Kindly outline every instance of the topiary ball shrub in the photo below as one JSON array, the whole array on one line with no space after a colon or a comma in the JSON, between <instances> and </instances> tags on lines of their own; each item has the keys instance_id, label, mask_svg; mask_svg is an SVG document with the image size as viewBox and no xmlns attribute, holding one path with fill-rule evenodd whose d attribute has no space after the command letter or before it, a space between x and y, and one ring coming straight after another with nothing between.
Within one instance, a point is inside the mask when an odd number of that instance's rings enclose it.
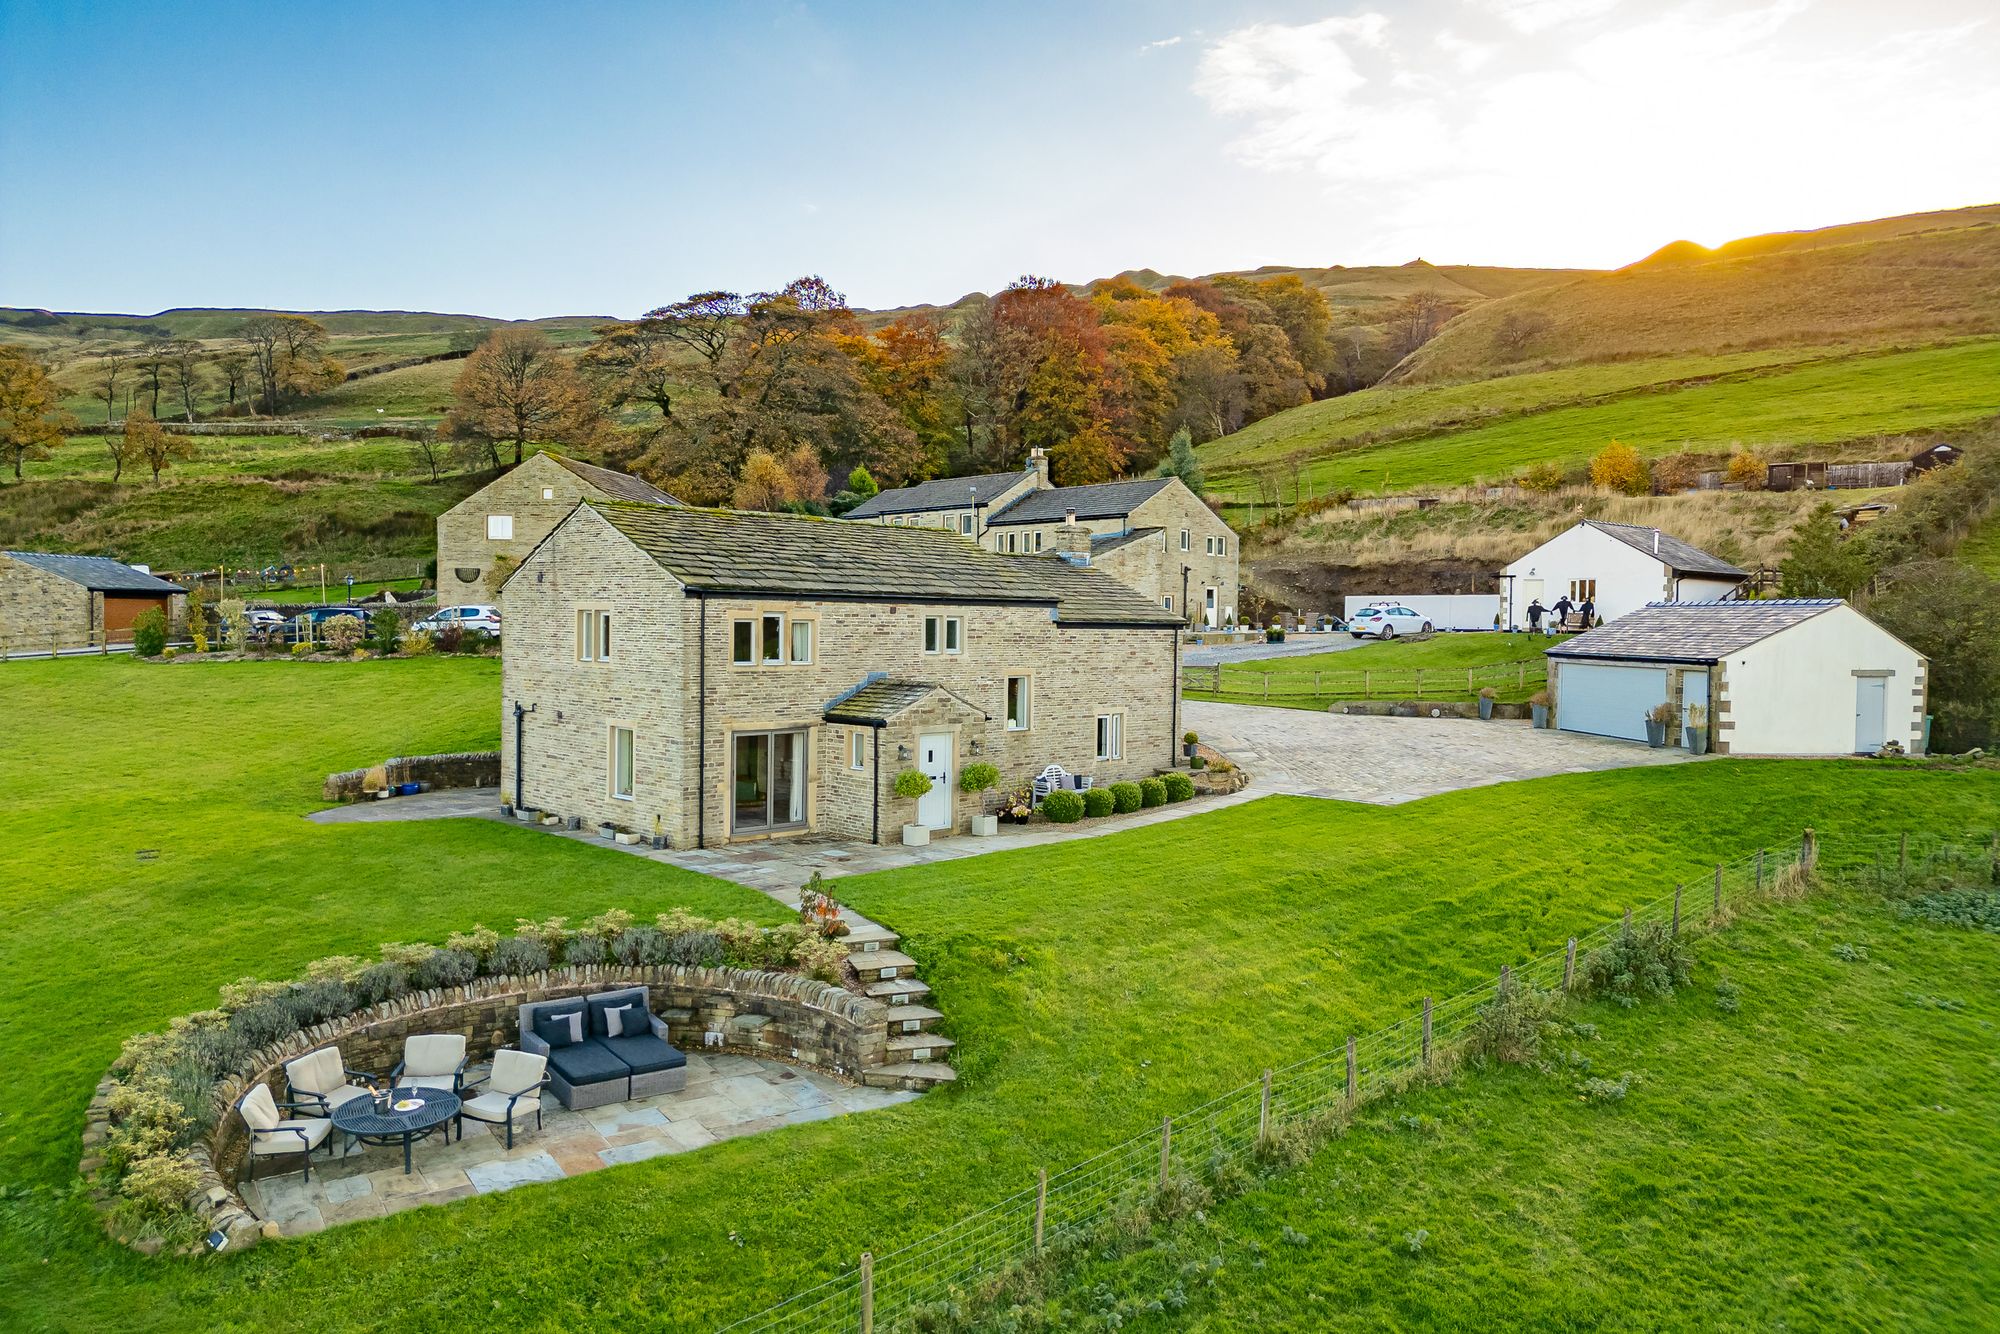
<instances>
[{"instance_id":1,"label":"topiary ball shrub","mask_svg":"<svg viewBox=\"0 0 2000 1334\"><path fill-rule=\"evenodd\" d=\"M1163 806L1168 801L1166 785L1158 777L1149 777L1140 781L1138 785L1141 795L1141 806L1148 808Z\"/></svg>"},{"instance_id":2,"label":"topiary ball shrub","mask_svg":"<svg viewBox=\"0 0 2000 1334\"><path fill-rule=\"evenodd\" d=\"M1113 799L1115 812L1121 814L1130 813L1141 808L1143 798L1139 783L1125 781L1115 783L1110 786L1109 791Z\"/></svg>"},{"instance_id":3,"label":"topiary ball shrub","mask_svg":"<svg viewBox=\"0 0 2000 1334\"><path fill-rule=\"evenodd\" d=\"M141 612L135 619L133 625L134 650L139 656L150 657L160 656L165 648L168 627L166 615L159 607L151 607Z\"/></svg>"},{"instance_id":4,"label":"topiary ball shrub","mask_svg":"<svg viewBox=\"0 0 2000 1334\"><path fill-rule=\"evenodd\" d=\"M1113 814L1115 807L1115 798L1109 789L1093 788L1082 793L1085 815L1095 819Z\"/></svg>"},{"instance_id":5,"label":"topiary ball shrub","mask_svg":"<svg viewBox=\"0 0 2000 1334\"><path fill-rule=\"evenodd\" d=\"M1164 789L1165 799L1170 802L1184 801L1193 797L1195 790L1191 779L1185 773L1173 772L1166 775L1161 779Z\"/></svg>"},{"instance_id":6,"label":"topiary ball shrub","mask_svg":"<svg viewBox=\"0 0 2000 1334\"><path fill-rule=\"evenodd\" d=\"M1083 795L1069 790L1058 790L1048 794L1041 803L1041 811L1052 822L1064 824L1078 822L1083 816L1086 810Z\"/></svg>"}]
</instances>

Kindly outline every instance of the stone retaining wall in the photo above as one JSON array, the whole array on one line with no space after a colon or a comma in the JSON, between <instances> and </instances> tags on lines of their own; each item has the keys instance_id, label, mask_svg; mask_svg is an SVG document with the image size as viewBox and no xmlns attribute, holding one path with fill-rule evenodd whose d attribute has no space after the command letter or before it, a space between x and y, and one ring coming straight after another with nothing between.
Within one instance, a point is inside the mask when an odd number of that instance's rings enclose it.
<instances>
[{"instance_id":1,"label":"stone retaining wall","mask_svg":"<svg viewBox=\"0 0 2000 1334\"><path fill-rule=\"evenodd\" d=\"M1329 705L1329 712L1350 715L1413 717L1451 717L1477 719L1479 715L1478 703L1473 701L1412 700L1408 701L1348 701ZM1497 719L1523 720L1531 716L1530 706L1524 703L1495 702L1492 716Z\"/></svg>"},{"instance_id":2,"label":"stone retaining wall","mask_svg":"<svg viewBox=\"0 0 2000 1334\"><path fill-rule=\"evenodd\" d=\"M323 798L330 802L349 802L361 800L367 794L404 782L422 782L435 789L499 787L501 754L498 750L391 758L378 766L330 774L323 782Z\"/></svg>"}]
</instances>

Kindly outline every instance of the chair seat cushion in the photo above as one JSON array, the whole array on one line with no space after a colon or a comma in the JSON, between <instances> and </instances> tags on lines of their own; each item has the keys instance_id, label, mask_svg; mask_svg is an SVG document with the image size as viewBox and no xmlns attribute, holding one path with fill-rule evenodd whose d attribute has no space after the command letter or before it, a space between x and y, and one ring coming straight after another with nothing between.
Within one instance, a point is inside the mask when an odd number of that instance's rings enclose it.
<instances>
[{"instance_id":1,"label":"chair seat cushion","mask_svg":"<svg viewBox=\"0 0 2000 1334\"><path fill-rule=\"evenodd\" d=\"M489 1092L468 1100L461 1108L462 1115L486 1122L503 1123L508 1119L509 1094ZM532 1119L541 1105L538 1092L523 1096L513 1104L513 1119Z\"/></svg>"},{"instance_id":2,"label":"chair seat cushion","mask_svg":"<svg viewBox=\"0 0 2000 1334\"><path fill-rule=\"evenodd\" d=\"M284 1119L275 1130L254 1134L251 1152L258 1155L298 1153L321 1145L332 1130L332 1121L320 1118ZM303 1133L304 1139L292 1132L296 1130Z\"/></svg>"},{"instance_id":3,"label":"chair seat cushion","mask_svg":"<svg viewBox=\"0 0 2000 1334\"><path fill-rule=\"evenodd\" d=\"M647 1035L601 1039L602 1045L628 1066L635 1075L683 1067L686 1063L685 1055L657 1036Z\"/></svg>"},{"instance_id":4,"label":"chair seat cushion","mask_svg":"<svg viewBox=\"0 0 2000 1334\"><path fill-rule=\"evenodd\" d=\"M354 1098L368 1096L370 1091L361 1087L350 1084L345 1084L320 1096L324 1101L329 1112L337 1109ZM304 1102L312 1100L304 1095L299 1095L297 1100Z\"/></svg>"},{"instance_id":5,"label":"chair seat cushion","mask_svg":"<svg viewBox=\"0 0 2000 1334\"><path fill-rule=\"evenodd\" d=\"M395 1081L397 1087L409 1087L432 1088L453 1091L458 1087L458 1077L452 1074L411 1074L405 1073Z\"/></svg>"},{"instance_id":6,"label":"chair seat cushion","mask_svg":"<svg viewBox=\"0 0 2000 1334\"><path fill-rule=\"evenodd\" d=\"M549 1066L573 1087L624 1079L629 1076L630 1067L610 1051L602 1040L590 1039L583 1042L551 1050L548 1057Z\"/></svg>"}]
</instances>

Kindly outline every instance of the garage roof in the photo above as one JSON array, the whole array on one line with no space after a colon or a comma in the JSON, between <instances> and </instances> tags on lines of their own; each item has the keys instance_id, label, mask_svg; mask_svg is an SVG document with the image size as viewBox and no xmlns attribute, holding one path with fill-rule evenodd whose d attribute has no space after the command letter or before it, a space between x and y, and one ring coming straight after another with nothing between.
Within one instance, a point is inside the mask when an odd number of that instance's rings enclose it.
<instances>
[{"instance_id":1,"label":"garage roof","mask_svg":"<svg viewBox=\"0 0 2000 1334\"><path fill-rule=\"evenodd\" d=\"M1713 574L1728 577L1745 578L1748 574L1736 566L1656 528L1585 519L1585 524L1646 554L1654 556L1677 573Z\"/></svg>"},{"instance_id":2,"label":"garage roof","mask_svg":"<svg viewBox=\"0 0 2000 1334\"><path fill-rule=\"evenodd\" d=\"M179 586L107 557L15 551L6 551L7 557L79 585L90 591L165 594L177 594L186 591Z\"/></svg>"},{"instance_id":3,"label":"garage roof","mask_svg":"<svg viewBox=\"0 0 2000 1334\"><path fill-rule=\"evenodd\" d=\"M1563 642L1547 651L1550 658L1593 660L1632 660L1711 663L1843 604L1840 599L1793 599L1757 601L1741 600L1651 604L1602 627Z\"/></svg>"}]
</instances>

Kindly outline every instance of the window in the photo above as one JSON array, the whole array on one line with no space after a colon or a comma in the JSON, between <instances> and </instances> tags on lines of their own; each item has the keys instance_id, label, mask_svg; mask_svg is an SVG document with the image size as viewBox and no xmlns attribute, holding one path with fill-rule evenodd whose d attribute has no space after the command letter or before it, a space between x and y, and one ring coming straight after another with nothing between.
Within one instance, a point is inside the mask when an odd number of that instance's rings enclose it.
<instances>
[{"instance_id":1,"label":"window","mask_svg":"<svg viewBox=\"0 0 2000 1334\"><path fill-rule=\"evenodd\" d=\"M732 660L735 665L752 665L754 661L754 625L748 621L735 621L733 625L733 653Z\"/></svg>"},{"instance_id":2,"label":"window","mask_svg":"<svg viewBox=\"0 0 2000 1334\"><path fill-rule=\"evenodd\" d=\"M765 613L753 619L740 619L732 622L731 662L737 666L808 664L813 662L815 623L812 619L793 619L781 613Z\"/></svg>"},{"instance_id":3,"label":"window","mask_svg":"<svg viewBox=\"0 0 2000 1334\"><path fill-rule=\"evenodd\" d=\"M492 514L487 516L486 525L487 539L493 541L511 540L514 536L512 515Z\"/></svg>"},{"instance_id":4,"label":"window","mask_svg":"<svg viewBox=\"0 0 2000 1334\"><path fill-rule=\"evenodd\" d=\"M855 729L850 734L849 758L851 771L863 771L866 766L866 732L860 729Z\"/></svg>"},{"instance_id":5,"label":"window","mask_svg":"<svg viewBox=\"0 0 2000 1334\"><path fill-rule=\"evenodd\" d=\"M930 616L925 618L924 649L925 654L958 654L962 652L962 619L957 617Z\"/></svg>"},{"instance_id":6,"label":"window","mask_svg":"<svg viewBox=\"0 0 2000 1334\"><path fill-rule=\"evenodd\" d=\"M583 608L576 612L576 652L578 662L596 662L609 661L611 656L611 613L605 609Z\"/></svg>"},{"instance_id":7,"label":"window","mask_svg":"<svg viewBox=\"0 0 2000 1334\"><path fill-rule=\"evenodd\" d=\"M1044 534L1038 530L1034 535L1033 550L1038 553L1043 550Z\"/></svg>"},{"instance_id":8,"label":"window","mask_svg":"<svg viewBox=\"0 0 2000 1334\"><path fill-rule=\"evenodd\" d=\"M971 513L960 517L960 530L963 535L972 535L974 530L974 517Z\"/></svg>"},{"instance_id":9,"label":"window","mask_svg":"<svg viewBox=\"0 0 2000 1334\"><path fill-rule=\"evenodd\" d=\"M1011 731L1028 729L1031 724L1031 678L1024 676L1009 676L1006 685L1006 728Z\"/></svg>"},{"instance_id":10,"label":"window","mask_svg":"<svg viewBox=\"0 0 2000 1334\"><path fill-rule=\"evenodd\" d=\"M806 772L806 733L802 731L739 733L732 736L731 812L733 832L756 832L799 826L804 823Z\"/></svg>"},{"instance_id":11,"label":"window","mask_svg":"<svg viewBox=\"0 0 2000 1334\"><path fill-rule=\"evenodd\" d=\"M767 614L761 617L761 644L760 661L765 664L778 664L785 661L784 616L776 614Z\"/></svg>"},{"instance_id":12,"label":"window","mask_svg":"<svg viewBox=\"0 0 2000 1334\"><path fill-rule=\"evenodd\" d=\"M813 659L813 639L814 623L809 620L794 620L790 626L791 650L790 661L795 664L810 664Z\"/></svg>"},{"instance_id":13,"label":"window","mask_svg":"<svg viewBox=\"0 0 2000 1334\"><path fill-rule=\"evenodd\" d=\"M1574 603L1580 604L1585 601L1595 602L1596 579L1585 579L1571 580L1569 587L1569 599Z\"/></svg>"},{"instance_id":14,"label":"window","mask_svg":"<svg viewBox=\"0 0 2000 1334\"><path fill-rule=\"evenodd\" d=\"M542 499L546 501L555 499L555 494L553 488L543 488L542 493Z\"/></svg>"},{"instance_id":15,"label":"window","mask_svg":"<svg viewBox=\"0 0 2000 1334\"><path fill-rule=\"evenodd\" d=\"M1098 715L1096 722L1096 758L1100 760L1114 760L1122 758L1122 715L1118 714Z\"/></svg>"},{"instance_id":16,"label":"window","mask_svg":"<svg viewBox=\"0 0 2000 1334\"><path fill-rule=\"evenodd\" d=\"M1163 598L1163 608L1169 611L1173 610L1174 601L1172 595L1165 595Z\"/></svg>"},{"instance_id":17,"label":"window","mask_svg":"<svg viewBox=\"0 0 2000 1334\"><path fill-rule=\"evenodd\" d=\"M1184 552L1191 551L1191 531L1183 528L1180 532L1180 550Z\"/></svg>"},{"instance_id":18,"label":"window","mask_svg":"<svg viewBox=\"0 0 2000 1334\"><path fill-rule=\"evenodd\" d=\"M629 800L634 798L634 733L632 729L623 727L613 727L611 734L611 795L615 798Z\"/></svg>"}]
</instances>

